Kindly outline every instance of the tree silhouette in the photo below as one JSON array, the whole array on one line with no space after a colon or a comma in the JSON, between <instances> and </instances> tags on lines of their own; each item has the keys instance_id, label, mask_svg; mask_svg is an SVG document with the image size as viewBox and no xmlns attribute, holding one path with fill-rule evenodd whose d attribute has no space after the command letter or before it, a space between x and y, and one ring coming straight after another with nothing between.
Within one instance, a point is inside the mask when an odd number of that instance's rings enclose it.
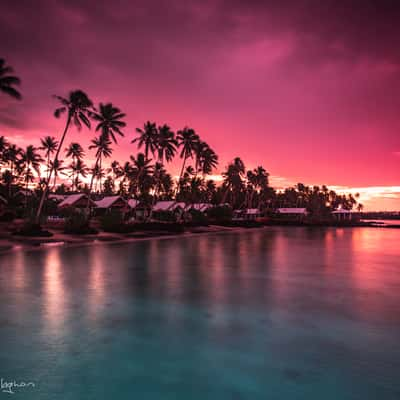
<instances>
[{"instance_id":1,"label":"tree silhouette","mask_svg":"<svg viewBox=\"0 0 400 400\"><path fill-rule=\"evenodd\" d=\"M70 92L67 98L60 96L53 96L61 103L61 107L57 108L54 113L55 117L58 118L63 114L67 113L66 124L53 161L53 166L58 164L57 163L60 151L64 143L65 138L71 124L75 125L78 130L80 130L83 124L90 129L90 125L89 114L93 106L92 102L87 95L81 90L77 90ZM43 205L47 195L53 170L51 168L41 197L36 216L36 222L39 223Z\"/></svg>"},{"instance_id":2,"label":"tree silhouette","mask_svg":"<svg viewBox=\"0 0 400 400\"><path fill-rule=\"evenodd\" d=\"M4 59L0 58L0 91L1 91L18 100L22 99L20 92L14 87L20 85L20 79L13 75L13 67L7 66Z\"/></svg>"}]
</instances>

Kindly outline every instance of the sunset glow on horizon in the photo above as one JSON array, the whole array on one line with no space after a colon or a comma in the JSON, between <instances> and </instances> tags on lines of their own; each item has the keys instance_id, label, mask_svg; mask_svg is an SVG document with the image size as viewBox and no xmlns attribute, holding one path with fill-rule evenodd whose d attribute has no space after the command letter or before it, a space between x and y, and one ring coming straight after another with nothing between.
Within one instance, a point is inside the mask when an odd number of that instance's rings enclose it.
<instances>
[{"instance_id":1,"label":"sunset glow on horizon","mask_svg":"<svg viewBox=\"0 0 400 400\"><path fill-rule=\"evenodd\" d=\"M111 102L127 114L125 135L114 147L113 158L122 163L137 153L137 146L130 143L136 136L135 129L149 120L160 125L166 123L175 131L189 125L219 154L219 166L214 173L216 180L233 157L240 156L249 169L262 164L270 175L270 184L278 190L301 182L308 185L326 185L339 192L359 193L366 210L400 210L400 49L398 45L400 12L374 2L349 1L342 5L332 2L288 1L286 5L273 2L171 1L96 3L89 1L62 1L42 0L28 8L26 2L13 2L6 0L0 15L1 53L22 80L20 89L24 99L19 102L0 94L0 134L22 147L32 144L37 146L44 135L60 137L65 122L52 116L58 103L52 98L78 88L84 90L96 104ZM87 151L87 165L96 158L87 147L96 132L83 128L81 132L72 128L66 142L79 141ZM179 173L180 160L167 168L175 175Z\"/></svg>"}]
</instances>

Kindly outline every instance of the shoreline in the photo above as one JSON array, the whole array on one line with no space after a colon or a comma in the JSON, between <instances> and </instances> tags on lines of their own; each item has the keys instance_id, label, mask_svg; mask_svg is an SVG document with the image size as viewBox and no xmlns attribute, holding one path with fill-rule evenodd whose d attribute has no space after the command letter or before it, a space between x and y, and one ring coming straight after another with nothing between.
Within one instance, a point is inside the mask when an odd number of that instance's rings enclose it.
<instances>
[{"instance_id":1,"label":"shoreline","mask_svg":"<svg viewBox=\"0 0 400 400\"><path fill-rule=\"evenodd\" d=\"M60 247L67 248L102 244L125 243L135 242L149 240L154 240L169 239L181 237L186 238L201 235L210 234L233 233L265 229L278 227L299 228L369 228L399 229L400 225L347 225L339 226L317 225L302 225L270 224L272 225L254 226L248 227L213 225L201 227L193 227L182 233L178 233L165 231L140 231L133 233L117 233L101 232L97 234L80 235L76 234L68 234L58 231L52 231L53 236L49 237L32 237L13 235L8 234L6 239L3 234L0 237L0 255L11 253L17 251L33 251L46 249L48 247Z\"/></svg>"},{"instance_id":2,"label":"shoreline","mask_svg":"<svg viewBox=\"0 0 400 400\"><path fill-rule=\"evenodd\" d=\"M34 251L46 249L48 247L57 247L70 248L93 245L126 243L153 240L169 239L181 237L184 238L207 234L233 233L265 228L267 227L251 227L247 228L243 227L208 226L197 229L195 228L183 233L165 232L156 231L150 232L138 232L134 234L123 234L103 232L92 235L77 235L60 233L56 233L51 237L38 237L14 236L12 240L5 241L4 238L0 238L0 256L9 253L22 250L25 251Z\"/></svg>"}]
</instances>

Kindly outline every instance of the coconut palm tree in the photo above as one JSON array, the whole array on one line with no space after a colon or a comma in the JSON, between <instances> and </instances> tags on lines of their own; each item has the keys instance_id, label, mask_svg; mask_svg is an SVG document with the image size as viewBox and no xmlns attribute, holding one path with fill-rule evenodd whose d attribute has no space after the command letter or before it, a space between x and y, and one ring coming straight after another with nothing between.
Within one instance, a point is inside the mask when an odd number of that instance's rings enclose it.
<instances>
[{"instance_id":1,"label":"coconut palm tree","mask_svg":"<svg viewBox=\"0 0 400 400\"><path fill-rule=\"evenodd\" d=\"M137 143L138 149L144 148L144 152L146 160L150 159L149 158L149 152L154 156L156 150L156 146L158 135L156 124L149 121L147 121L144 125L143 129L140 128L136 128L136 132L140 135L138 138L133 139L131 143Z\"/></svg>"},{"instance_id":2,"label":"coconut palm tree","mask_svg":"<svg viewBox=\"0 0 400 400\"><path fill-rule=\"evenodd\" d=\"M97 192L101 192L102 188L102 179L106 176L104 168L101 167L100 164L95 164L95 165L92 171L92 175L94 176L96 182L94 186L94 191Z\"/></svg>"},{"instance_id":3,"label":"coconut palm tree","mask_svg":"<svg viewBox=\"0 0 400 400\"><path fill-rule=\"evenodd\" d=\"M71 176L72 180L72 190L74 190L75 182L75 166L78 160L82 160L85 154L84 150L80 144L76 142L72 142L66 149L66 157L71 157L72 159L72 163L70 164L70 168L72 172Z\"/></svg>"},{"instance_id":4,"label":"coconut palm tree","mask_svg":"<svg viewBox=\"0 0 400 400\"><path fill-rule=\"evenodd\" d=\"M89 147L89 149L96 149L96 159L95 164L92 170L92 174L89 188L88 203L87 201L86 212L88 216L88 214L91 199L91 195L93 187L94 179L99 177L100 183L101 188L102 168L102 158L109 158L112 154L111 141L108 135L101 133L99 137L94 138L91 142L92 143Z\"/></svg>"},{"instance_id":5,"label":"coconut palm tree","mask_svg":"<svg viewBox=\"0 0 400 400\"><path fill-rule=\"evenodd\" d=\"M28 145L24 151L22 151L21 156L20 163L25 172L24 173L25 190L27 191L28 189L29 182L33 182L34 179L33 170L35 171L37 175L40 175L40 165L43 160L39 153L37 148L32 145ZM27 196L25 196L25 207L27 204Z\"/></svg>"},{"instance_id":6,"label":"coconut palm tree","mask_svg":"<svg viewBox=\"0 0 400 400\"><path fill-rule=\"evenodd\" d=\"M70 166L72 172L70 176L71 177L73 177L73 188L78 189L80 182L79 178L81 175L84 179L87 175L88 171L88 169L86 165L83 161L82 159L77 159L75 163L74 164Z\"/></svg>"},{"instance_id":7,"label":"coconut palm tree","mask_svg":"<svg viewBox=\"0 0 400 400\"><path fill-rule=\"evenodd\" d=\"M175 138L175 134L167 124L158 127L157 131L158 133L155 142L156 149L155 150L158 159L157 162L161 167L154 167L154 181L156 182L155 189L148 219L151 220L153 209L160 187L161 182L160 181L161 172L164 165L164 160L168 162L172 161L177 149L177 142Z\"/></svg>"},{"instance_id":8,"label":"coconut palm tree","mask_svg":"<svg viewBox=\"0 0 400 400\"><path fill-rule=\"evenodd\" d=\"M180 189L180 186L186 162L188 158L192 158L197 144L199 140L199 136L195 132L193 129L186 127L183 129L178 131L176 139L177 139L177 144L178 148L181 148L180 156L183 160L176 191L177 193Z\"/></svg>"},{"instance_id":9,"label":"coconut palm tree","mask_svg":"<svg viewBox=\"0 0 400 400\"><path fill-rule=\"evenodd\" d=\"M11 188L15 180L15 178L11 171L7 169L2 173L1 178L2 183L4 184L7 190L8 196L8 198L11 198Z\"/></svg>"},{"instance_id":10,"label":"coconut palm tree","mask_svg":"<svg viewBox=\"0 0 400 400\"><path fill-rule=\"evenodd\" d=\"M77 90L70 92L67 98L60 96L54 96L61 102L61 107L57 108L54 113L55 117L59 118L62 114L67 113L66 124L62 135L53 161L53 165L56 165L60 151L64 143L66 135L71 124L75 125L78 130L81 130L83 124L90 129L90 125L89 114L92 108L93 104L87 95L81 90ZM50 169L49 175L46 181L45 189L43 190L36 216L37 223L39 223L40 218L45 198L46 198L52 174L52 169Z\"/></svg>"},{"instance_id":11,"label":"coconut palm tree","mask_svg":"<svg viewBox=\"0 0 400 400\"><path fill-rule=\"evenodd\" d=\"M54 137L50 136L45 136L45 137L41 139L41 146L38 148L45 151L45 155L47 162L46 166L47 168L47 178L51 170L50 166L51 164L50 159L51 155L55 152L58 146L58 142Z\"/></svg>"},{"instance_id":12,"label":"coconut palm tree","mask_svg":"<svg viewBox=\"0 0 400 400\"><path fill-rule=\"evenodd\" d=\"M124 133L120 130L125 127L126 123L122 120L126 115L120 111L121 110L110 103L105 104L101 103L99 105L99 110L90 112L91 117L97 124L95 128L96 132L101 131L101 133L99 137L92 140L92 144L88 149L96 149L96 162L93 170L94 172L98 171L98 175L100 186L101 189L101 181L102 177L101 173L102 169L102 158L110 157L112 153L111 144L111 139L117 144L116 135L124 136ZM89 191L88 202L86 208L87 212L90 204L90 196L93 184L93 180L95 176L95 172L92 175Z\"/></svg>"},{"instance_id":13,"label":"coconut palm tree","mask_svg":"<svg viewBox=\"0 0 400 400\"><path fill-rule=\"evenodd\" d=\"M168 162L172 161L177 149L177 142L175 138L175 134L168 125L164 124L164 125L158 127L158 133L156 143L156 152L158 157L158 161L163 165L164 164L164 160Z\"/></svg>"},{"instance_id":14,"label":"coconut palm tree","mask_svg":"<svg viewBox=\"0 0 400 400\"><path fill-rule=\"evenodd\" d=\"M211 174L213 170L217 167L218 163L218 155L207 145L203 150L200 155L199 160L199 167L203 176L209 174Z\"/></svg>"},{"instance_id":15,"label":"coconut palm tree","mask_svg":"<svg viewBox=\"0 0 400 400\"><path fill-rule=\"evenodd\" d=\"M230 191L231 195L231 203L232 207L235 207L237 197L243 188L243 180L245 172L245 166L242 160L237 156L233 161L233 162L229 164L227 170L221 174L224 176L224 183L225 190L224 195L221 202L225 204L227 196Z\"/></svg>"},{"instance_id":16,"label":"coconut palm tree","mask_svg":"<svg viewBox=\"0 0 400 400\"><path fill-rule=\"evenodd\" d=\"M259 192L257 209L258 208L260 208L262 202L265 203L267 199L267 196L269 192L269 173L261 166L257 166L253 171L254 176L255 174L255 185Z\"/></svg>"},{"instance_id":17,"label":"coconut palm tree","mask_svg":"<svg viewBox=\"0 0 400 400\"><path fill-rule=\"evenodd\" d=\"M120 163L116 160L114 160L110 165L110 169L113 175L113 179L115 180L121 177L122 175L122 171Z\"/></svg>"},{"instance_id":18,"label":"coconut palm tree","mask_svg":"<svg viewBox=\"0 0 400 400\"><path fill-rule=\"evenodd\" d=\"M9 168L10 173L12 176L12 181L15 181L17 177L15 173L17 169L18 163L19 165L21 155L22 153L22 149L18 147L14 144L9 144L3 151L2 158L3 156L3 161ZM8 185L9 191L9 198L11 195L11 189L12 185Z\"/></svg>"},{"instance_id":19,"label":"coconut palm tree","mask_svg":"<svg viewBox=\"0 0 400 400\"><path fill-rule=\"evenodd\" d=\"M9 145L9 144L5 137L4 136L0 136L0 166L4 163L6 162L5 155L6 152Z\"/></svg>"},{"instance_id":20,"label":"coconut palm tree","mask_svg":"<svg viewBox=\"0 0 400 400\"><path fill-rule=\"evenodd\" d=\"M61 175L66 176L65 169L66 171L67 167L63 166L64 162L63 160L57 159L56 161L52 161L50 162L50 166L53 171L53 184L52 186L54 191L56 189L57 179Z\"/></svg>"},{"instance_id":21,"label":"coconut palm tree","mask_svg":"<svg viewBox=\"0 0 400 400\"><path fill-rule=\"evenodd\" d=\"M20 80L18 77L11 75L14 71L10 66L7 66L4 59L0 58L0 91L1 91L18 100L20 100L22 97L19 91L14 87L20 85Z\"/></svg>"},{"instance_id":22,"label":"coconut palm tree","mask_svg":"<svg viewBox=\"0 0 400 400\"><path fill-rule=\"evenodd\" d=\"M132 162L131 167L131 173L130 194L135 193L140 194L141 197L147 194L151 188L152 181L151 179L151 175L153 171L153 167L151 164L152 159L146 159L146 155L142 153L138 153L137 157L129 156Z\"/></svg>"},{"instance_id":23,"label":"coconut palm tree","mask_svg":"<svg viewBox=\"0 0 400 400\"><path fill-rule=\"evenodd\" d=\"M126 114L122 113L119 108L112 105L112 103L105 104L101 103L99 105L99 111L91 112L90 114L91 118L97 123L96 129L95 127L96 132L101 130L102 135L107 138L111 138L115 144L117 143L116 136L117 135L124 137L124 133L120 130L125 127L126 123L121 119L125 118Z\"/></svg>"},{"instance_id":24,"label":"coconut palm tree","mask_svg":"<svg viewBox=\"0 0 400 400\"><path fill-rule=\"evenodd\" d=\"M161 166L158 172L159 182L159 191L165 199L171 199L173 194L173 184L174 184L172 176L167 172L165 168Z\"/></svg>"}]
</instances>

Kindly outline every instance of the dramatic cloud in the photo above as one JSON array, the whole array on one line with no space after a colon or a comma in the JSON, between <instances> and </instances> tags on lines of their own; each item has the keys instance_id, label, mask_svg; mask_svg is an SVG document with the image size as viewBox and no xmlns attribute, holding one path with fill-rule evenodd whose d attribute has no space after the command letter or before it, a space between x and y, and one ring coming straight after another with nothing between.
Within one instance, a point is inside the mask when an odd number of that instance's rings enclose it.
<instances>
[{"instance_id":1,"label":"dramatic cloud","mask_svg":"<svg viewBox=\"0 0 400 400\"><path fill-rule=\"evenodd\" d=\"M14 66L22 80L23 101L19 104L0 95L0 134L34 140L46 133L58 134L62 124L51 116L56 104L50 95L65 94L73 88L83 88L96 101L112 101L128 114L128 137L114 153L122 159L135 150L130 143L135 128L148 119L169 123L175 130L187 124L193 126L220 154L223 167L233 156L240 155L250 167L262 163L272 174L292 181L317 182L350 187L395 186L399 184L400 110L400 5L394 1L316 1L309 0L277 1L109 1L11 1L5 0L0 14L1 56ZM93 133L71 135L86 143Z\"/></svg>"}]
</instances>

